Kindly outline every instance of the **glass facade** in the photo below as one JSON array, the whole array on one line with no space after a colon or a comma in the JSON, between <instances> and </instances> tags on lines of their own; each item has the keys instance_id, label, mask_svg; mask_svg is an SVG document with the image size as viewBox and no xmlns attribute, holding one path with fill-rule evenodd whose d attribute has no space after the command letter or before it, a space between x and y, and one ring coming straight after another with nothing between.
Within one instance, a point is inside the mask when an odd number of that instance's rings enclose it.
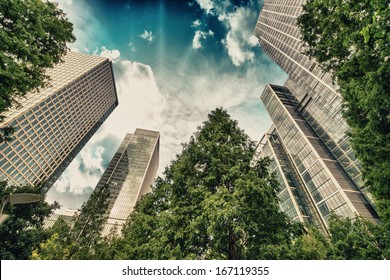
<instances>
[{"instance_id":1,"label":"glass facade","mask_svg":"<svg viewBox=\"0 0 390 280\"><path fill-rule=\"evenodd\" d=\"M137 201L145 194L151 191L151 186L153 183L157 172L159 161L159 132L140 129L136 129L135 134L127 134L94 190L97 191L108 184L110 193L108 208L106 212L107 220L101 235L108 235L116 226L117 234L120 234L122 228L133 209Z\"/></svg>"},{"instance_id":2,"label":"glass facade","mask_svg":"<svg viewBox=\"0 0 390 280\"><path fill-rule=\"evenodd\" d=\"M368 198L368 194L363 183L360 164L351 148L350 140L347 134L349 128L342 116L342 100L337 87L332 81L331 74L323 71L315 61L309 59L304 53L305 49L300 38L300 33L297 23L297 18L302 12L302 6L306 0L265 0L255 28L254 33L263 49L289 76L284 86L268 85L261 96L263 102L273 121L273 126L263 140L263 144L259 145L257 153L260 157L268 156L280 165L278 172L285 175L277 177L287 177L291 175L300 182L299 193L287 192L281 199L281 208L293 219L305 220L306 223L315 224L321 228L327 227L327 219L331 211L346 217L353 217L357 215L376 221L378 217ZM295 185L285 180L283 184L287 186ZM306 217L299 208L305 208ZM290 205L288 200L296 202ZM286 208L283 203L290 206Z\"/></svg>"},{"instance_id":3,"label":"glass facade","mask_svg":"<svg viewBox=\"0 0 390 280\"><path fill-rule=\"evenodd\" d=\"M353 218L358 215L376 222L378 218L373 208L367 199L323 143L297 109L298 102L289 90L285 87L268 84L260 97L271 117L273 124L271 131L267 136L266 143L258 147L258 157L270 157L273 162L277 162L278 168L276 174L282 184L279 193L281 208L293 219L297 218L309 224L315 224L319 227L327 226L328 218L331 212L347 217ZM283 195L283 189L291 190ZM271 165L271 169L275 172L275 167ZM285 205L290 205L287 209Z\"/></svg>"},{"instance_id":4,"label":"glass facade","mask_svg":"<svg viewBox=\"0 0 390 280\"><path fill-rule=\"evenodd\" d=\"M253 34L258 37L260 44L264 50L290 77L285 85L298 101L297 107L304 118L338 161L357 186L365 191L363 183L360 164L350 146L349 138L346 134L349 128L342 116L342 102L341 97L337 91L337 86L332 81L331 74L323 71L316 62L303 55L304 49L297 24L297 18L301 13L305 0L265 0Z\"/></svg>"},{"instance_id":5,"label":"glass facade","mask_svg":"<svg viewBox=\"0 0 390 280\"><path fill-rule=\"evenodd\" d=\"M273 173L280 184L277 193L279 200L279 205L282 211L286 213L289 218L293 221L297 220L303 223L316 226L326 232L326 227L321 218L313 209L315 208L305 187L305 185L298 173L297 173L291 160L281 141L276 129L273 125L265 135L256 150L255 162L258 158L267 157L270 159L270 163L269 170Z\"/></svg>"},{"instance_id":6,"label":"glass facade","mask_svg":"<svg viewBox=\"0 0 390 280\"><path fill-rule=\"evenodd\" d=\"M21 185L26 184L36 184L41 181L45 182L46 191L50 188L85 144L115 108L118 104L117 96L111 62L107 59L95 56L72 52L68 52L63 62L46 71L50 79L48 85L37 92L28 93L26 97L18 100L19 106L15 106L2 114L6 117L0 126L5 127L11 125L16 129L11 141L0 144L0 180L7 180L9 184Z\"/></svg>"}]
</instances>

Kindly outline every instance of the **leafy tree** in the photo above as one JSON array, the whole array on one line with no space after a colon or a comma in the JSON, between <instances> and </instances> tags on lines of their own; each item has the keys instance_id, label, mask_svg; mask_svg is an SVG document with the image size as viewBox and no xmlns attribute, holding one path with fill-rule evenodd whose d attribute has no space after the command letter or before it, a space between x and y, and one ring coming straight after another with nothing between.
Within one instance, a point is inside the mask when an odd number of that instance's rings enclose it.
<instances>
[{"instance_id":1,"label":"leafy tree","mask_svg":"<svg viewBox=\"0 0 390 280\"><path fill-rule=\"evenodd\" d=\"M74 218L71 228L60 218L48 232L48 238L40 243L39 247L34 250L32 254L32 259L95 259L104 255L103 251L105 247L103 241L106 241L100 235L103 226L106 219L105 213L108 205L108 198L109 194L108 185L93 193L87 202L83 204L80 214Z\"/></svg>"},{"instance_id":2,"label":"leafy tree","mask_svg":"<svg viewBox=\"0 0 390 280\"><path fill-rule=\"evenodd\" d=\"M254 152L254 144L223 109L216 109L209 114L208 119L191 138L188 144L183 144L183 150L165 171L165 177L157 179L153 192L145 196L136 206L127 225L123 230L124 237L113 241L106 257L114 259L250 259L273 258L272 245L288 244L299 230L299 226L292 225L279 209L275 192L278 184L267 169L267 160L260 161L252 168L250 162Z\"/></svg>"},{"instance_id":3,"label":"leafy tree","mask_svg":"<svg viewBox=\"0 0 390 280\"><path fill-rule=\"evenodd\" d=\"M29 259L34 248L35 248L44 240L49 236L43 228L44 219L55 209L60 206L56 203L50 205L43 201L35 203L10 205L9 203L4 210L4 213L10 214L10 218L0 225L1 246L0 247L0 258L4 260L7 259ZM20 187L12 186L7 186L7 182L2 181L0 184L0 197L3 197L12 193L34 193L41 194L43 186L24 186Z\"/></svg>"},{"instance_id":4,"label":"leafy tree","mask_svg":"<svg viewBox=\"0 0 390 280\"><path fill-rule=\"evenodd\" d=\"M377 225L358 216L353 220L332 214L329 220L329 235L325 235L315 228L309 228L306 234L301 236L294 240L289 257L293 259L323 259L356 260L376 260L387 259L390 257L389 252L389 240L386 228L382 225Z\"/></svg>"},{"instance_id":5,"label":"leafy tree","mask_svg":"<svg viewBox=\"0 0 390 280\"><path fill-rule=\"evenodd\" d=\"M296 239L291 247L291 252L289 257L290 259L309 260L320 260L331 259L331 245L329 240L327 236L320 232L318 228L312 227L307 229L307 233L301 236Z\"/></svg>"},{"instance_id":6,"label":"leafy tree","mask_svg":"<svg viewBox=\"0 0 390 280\"><path fill-rule=\"evenodd\" d=\"M32 253L31 259L38 260L38 259L53 260L69 259L70 252L69 249L69 241L68 236L71 229L71 226L66 223L60 216L52 227L47 231L48 240L42 241L39 245Z\"/></svg>"},{"instance_id":7,"label":"leafy tree","mask_svg":"<svg viewBox=\"0 0 390 280\"><path fill-rule=\"evenodd\" d=\"M48 1L34 0L1 0L0 5L0 112L0 123L3 119L1 113L11 106L16 97L22 97L28 92L36 91L47 83L48 78L45 73L45 68L49 68L60 61L63 56L67 51L67 43L76 40L72 33L73 29L73 25L67 19L63 11L58 8L56 4ZM0 129L0 142L7 140L7 134L13 131Z\"/></svg>"},{"instance_id":8,"label":"leafy tree","mask_svg":"<svg viewBox=\"0 0 390 280\"><path fill-rule=\"evenodd\" d=\"M344 113L347 122L351 128L352 145L363 167L363 174L367 184L377 199L390 199L390 102L389 94L390 82L390 66L389 62L390 52L390 8L386 0L359 0L353 1L331 0L308 0L303 7L303 13L298 20L302 35L307 47L307 54L317 60L327 71L331 71L343 97Z\"/></svg>"},{"instance_id":9,"label":"leafy tree","mask_svg":"<svg viewBox=\"0 0 390 280\"><path fill-rule=\"evenodd\" d=\"M352 220L334 215L330 219L329 223L330 225L330 234L329 239L333 252L332 259L344 259L348 260L359 259L363 260L376 259L389 259L388 248L388 241L384 239L385 235L385 229L379 225L375 225L372 223L359 217L353 220Z\"/></svg>"}]
</instances>

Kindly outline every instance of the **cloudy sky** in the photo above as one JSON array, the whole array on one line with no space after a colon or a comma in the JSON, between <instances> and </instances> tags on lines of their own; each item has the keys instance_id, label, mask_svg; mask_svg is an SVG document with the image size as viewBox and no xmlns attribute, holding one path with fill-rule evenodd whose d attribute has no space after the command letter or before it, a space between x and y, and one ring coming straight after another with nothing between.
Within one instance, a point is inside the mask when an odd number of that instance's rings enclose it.
<instances>
[{"instance_id":1,"label":"cloudy sky","mask_svg":"<svg viewBox=\"0 0 390 280\"><path fill-rule=\"evenodd\" d=\"M252 34L261 6L262 0L235 1L230 0L59 0L59 5L66 13L74 26L74 33L77 39L70 47L74 51L98 55L109 58L113 61L116 84L118 92L119 105L67 169L48 193L47 201L59 201L63 209L77 209L90 195L126 133L132 133L138 128L155 130L161 132L159 176L175 155L181 152L181 143L187 142L198 126L207 119L207 113L218 107L224 107L254 141L259 140L271 123L259 97L267 83L283 84L287 77L280 68L265 55Z\"/></svg>"}]
</instances>

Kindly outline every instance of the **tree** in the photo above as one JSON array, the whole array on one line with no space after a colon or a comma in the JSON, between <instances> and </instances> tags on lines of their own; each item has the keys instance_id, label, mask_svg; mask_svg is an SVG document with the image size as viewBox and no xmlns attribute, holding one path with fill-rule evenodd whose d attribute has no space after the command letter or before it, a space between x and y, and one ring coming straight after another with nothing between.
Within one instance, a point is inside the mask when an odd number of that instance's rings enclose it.
<instances>
[{"instance_id":1,"label":"tree","mask_svg":"<svg viewBox=\"0 0 390 280\"><path fill-rule=\"evenodd\" d=\"M332 214L329 219L329 235L325 235L315 228L309 228L306 233L296 239L291 247L291 252L290 257L293 259L311 259L366 260L374 260L389 259L389 252L390 246L386 228L382 225L377 225L358 216L353 220Z\"/></svg>"},{"instance_id":2,"label":"tree","mask_svg":"<svg viewBox=\"0 0 390 280\"><path fill-rule=\"evenodd\" d=\"M288 259L309 260L320 260L331 259L331 252L332 254L331 245L328 236L324 235L318 228L314 227L309 227L304 235L300 236L296 239L291 247L291 252Z\"/></svg>"},{"instance_id":3,"label":"tree","mask_svg":"<svg viewBox=\"0 0 390 280\"><path fill-rule=\"evenodd\" d=\"M331 0L308 0L303 7L303 12L298 21L307 50L307 54L318 61L326 71L331 71L343 97L344 115L351 129L350 133L352 146L362 164L363 175L366 181L366 185L371 187L371 192L379 199L390 200L390 100L389 96L390 80L390 66L389 62L390 52L390 8L386 0L361 0L353 1Z\"/></svg>"},{"instance_id":4,"label":"tree","mask_svg":"<svg viewBox=\"0 0 390 280\"><path fill-rule=\"evenodd\" d=\"M39 88L47 84L48 78L45 73L45 69L51 67L55 64L60 62L63 55L67 52L67 48L66 44L75 40L75 38L72 33L73 29L73 25L67 19L63 11L58 8L56 4L51 2L38 0L1 0L0 5L0 112L0 123L3 119L1 114L15 102L17 97L23 97L28 92L33 92L39 90ZM0 142L6 140L7 134L13 131L0 129Z\"/></svg>"},{"instance_id":5,"label":"tree","mask_svg":"<svg viewBox=\"0 0 390 280\"><path fill-rule=\"evenodd\" d=\"M58 202L50 205L46 202L42 201L36 203L13 205L7 205L4 212L10 215L9 219L0 225L1 244L0 249L0 257L2 260L9 259L29 259L33 250L44 240L48 237L45 230L43 228L44 219L50 215L54 209L59 207ZM3 197L11 193L26 193L24 192L41 194L44 185L32 186L27 186L29 185L19 187L13 186L7 186L7 182L2 181L0 184L0 197Z\"/></svg>"},{"instance_id":6,"label":"tree","mask_svg":"<svg viewBox=\"0 0 390 280\"><path fill-rule=\"evenodd\" d=\"M106 218L105 214L108 204L109 190L107 185L102 188L93 192L88 201L84 203L79 214L73 220L73 226L68 226L62 219L58 220L52 228L47 231L48 238L42 241L39 245L33 252L31 258L36 259L43 259L47 260L54 259L95 259L104 255L105 246L103 241L105 241L100 234Z\"/></svg>"},{"instance_id":7,"label":"tree","mask_svg":"<svg viewBox=\"0 0 390 280\"><path fill-rule=\"evenodd\" d=\"M42 259L47 260L56 260L69 259L70 252L69 249L69 233L72 227L66 223L60 216L52 227L46 230L48 239L41 242L37 248L32 252L31 259L36 260Z\"/></svg>"},{"instance_id":8,"label":"tree","mask_svg":"<svg viewBox=\"0 0 390 280\"><path fill-rule=\"evenodd\" d=\"M158 177L152 193L146 195L136 206L123 233L124 237L113 242L110 247L111 252L106 257L121 259L258 259L274 256L269 246L289 243L298 230L279 209L275 189L279 185L267 169L267 160L261 160L252 168L250 164L254 151L254 144L223 109L216 109L209 114L208 119L191 138L188 144L183 144L183 150L165 171L164 178Z\"/></svg>"},{"instance_id":9,"label":"tree","mask_svg":"<svg viewBox=\"0 0 390 280\"><path fill-rule=\"evenodd\" d=\"M380 225L376 225L360 217L357 217L353 220L352 220L334 215L329 219L330 229L330 234L329 238L332 249L332 259L344 259L349 260L358 259L362 260L379 259L387 259L390 257L389 252L388 242L385 229Z\"/></svg>"}]
</instances>

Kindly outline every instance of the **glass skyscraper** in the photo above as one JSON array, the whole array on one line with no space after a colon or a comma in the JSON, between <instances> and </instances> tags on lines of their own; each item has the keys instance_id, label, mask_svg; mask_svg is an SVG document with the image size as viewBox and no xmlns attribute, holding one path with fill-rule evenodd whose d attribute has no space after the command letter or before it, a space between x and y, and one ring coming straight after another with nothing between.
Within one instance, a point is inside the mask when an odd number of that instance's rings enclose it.
<instances>
[{"instance_id":1,"label":"glass skyscraper","mask_svg":"<svg viewBox=\"0 0 390 280\"><path fill-rule=\"evenodd\" d=\"M0 180L5 180L14 185L33 184L44 181L46 191L51 187L77 154L115 108L118 104L118 100L111 62L105 58L73 52L69 52L64 58L64 62L58 64L53 68L47 70L47 74L50 78L48 85L37 92L29 93L25 97L18 100L20 106L16 105L2 114L5 118L0 127L5 127L10 125L16 129L11 141L0 143Z\"/></svg>"},{"instance_id":2,"label":"glass skyscraper","mask_svg":"<svg viewBox=\"0 0 390 280\"><path fill-rule=\"evenodd\" d=\"M377 216L367 197L366 189L363 183L360 164L351 148L347 134L349 128L342 116L342 101L336 85L332 84L332 78L330 74L321 70L318 64L304 55L304 49L296 19L302 12L302 6L305 0L265 0L255 28L254 33L263 49L289 76L288 80L283 87L268 84L261 97L273 122L273 126L263 138L257 152L259 156L269 156L275 161L274 169L281 179L281 207L291 218L315 224L320 227L326 227L327 218L331 210L343 216L352 217L356 214L377 221Z\"/></svg>"},{"instance_id":3,"label":"glass skyscraper","mask_svg":"<svg viewBox=\"0 0 390 280\"><path fill-rule=\"evenodd\" d=\"M122 228L133 209L136 203L142 196L150 191L156 175L159 163L159 140L160 136L158 132L140 129L136 129L135 134L127 134L121 144L97 185L94 191L96 192L107 185L110 193L108 198L109 202L106 214L107 220L102 231L103 236L108 234L116 227L116 234L120 234Z\"/></svg>"}]
</instances>

